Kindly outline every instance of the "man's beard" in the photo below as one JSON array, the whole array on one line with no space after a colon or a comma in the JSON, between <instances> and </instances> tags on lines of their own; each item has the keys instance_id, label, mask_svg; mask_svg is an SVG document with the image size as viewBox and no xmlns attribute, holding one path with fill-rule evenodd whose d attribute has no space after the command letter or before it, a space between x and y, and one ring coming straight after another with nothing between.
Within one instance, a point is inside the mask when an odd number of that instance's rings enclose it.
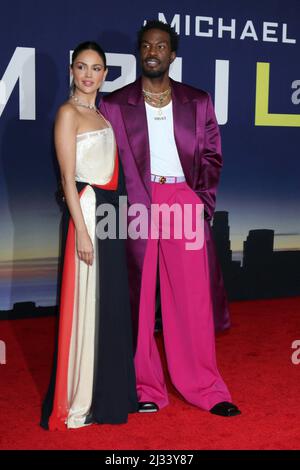
<instances>
[{"instance_id":1,"label":"man's beard","mask_svg":"<svg viewBox=\"0 0 300 470\"><path fill-rule=\"evenodd\" d=\"M168 70L161 70L163 69L157 70L149 70L142 67L142 72L143 76L147 77L148 78L159 78L163 76L167 71Z\"/></svg>"}]
</instances>

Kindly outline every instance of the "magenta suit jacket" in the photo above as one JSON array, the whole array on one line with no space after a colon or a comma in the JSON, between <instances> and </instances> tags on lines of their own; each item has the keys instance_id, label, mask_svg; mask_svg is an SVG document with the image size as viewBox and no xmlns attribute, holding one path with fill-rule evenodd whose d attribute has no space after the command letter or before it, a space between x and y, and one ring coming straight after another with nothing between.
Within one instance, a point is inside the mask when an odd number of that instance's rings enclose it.
<instances>
[{"instance_id":1,"label":"magenta suit jacket","mask_svg":"<svg viewBox=\"0 0 300 470\"><path fill-rule=\"evenodd\" d=\"M206 222L205 231L210 269L210 274L214 311L215 328L221 330L229 326L229 316L226 296L221 272L217 257L209 223L214 213L216 198L216 191L222 166L220 135L211 99L208 93L178 82L171 80L175 140L184 173L188 184L199 196L204 204ZM151 202L150 153L145 106L142 91L141 77L135 82L124 87L103 98L99 109L111 123L115 133L120 157L124 170L129 204L142 203L149 207ZM137 327L138 309L142 267L146 244L145 240L128 240L129 277L130 282L134 329Z\"/></svg>"}]
</instances>

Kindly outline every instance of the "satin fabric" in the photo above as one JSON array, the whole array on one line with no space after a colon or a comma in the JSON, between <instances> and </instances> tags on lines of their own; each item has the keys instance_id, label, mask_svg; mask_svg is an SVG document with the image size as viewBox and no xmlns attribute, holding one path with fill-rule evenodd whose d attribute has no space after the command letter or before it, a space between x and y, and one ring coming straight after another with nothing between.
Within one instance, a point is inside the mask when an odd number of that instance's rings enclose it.
<instances>
[{"instance_id":1,"label":"satin fabric","mask_svg":"<svg viewBox=\"0 0 300 470\"><path fill-rule=\"evenodd\" d=\"M147 245L143 268L139 317L139 324L137 348L135 356L135 363L138 397L140 402L155 402L161 409L168 404L168 394L160 357L154 336L157 265L159 269L164 344L168 369L173 385L187 401L205 410L210 410L216 403L232 400L227 387L219 373L216 361L215 344L209 274L207 260L207 249L205 239L202 246L198 244L198 249L190 250L186 248L191 239L185 236L185 205L189 205L192 224L195 228L197 216L196 205L201 203L200 198L184 183L169 184L152 183L152 200L154 204L181 207L182 221L175 217L163 222L160 217L157 229L158 238L149 237ZM183 238L176 237L175 224L178 229L181 223ZM171 234L167 239L165 233Z\"/></svg>"},{"instance_id":2,"label":"satin fabric","mask_svg":"<svg viewBox=\"0 0 300 470\"><path fill-rule=\"evenodd\" d=\"M227 298L224 287L222 275L215 248L210 223L214 212L216 200L216 192L222 166L221 146L220 135L211 99L208 93L170 79L172 91L172 99L175 139L182 167L187 183L201 199L205 206L205 235L207 246L209 273L213 303L214 323L216 330L222 330L230 326L230 321ZM128 194L129 204L141 203L150 208L151 198L150 155L146 113L142 90L141 77L133 83L104 97L100 105L100 109L113 125L124 170ZM141 239L135 240L128 239L127 245L131 302L134 332L136 337L138 325L138 315L142 270L146 247L146 240Z\"/></svg>"}]
</instances>

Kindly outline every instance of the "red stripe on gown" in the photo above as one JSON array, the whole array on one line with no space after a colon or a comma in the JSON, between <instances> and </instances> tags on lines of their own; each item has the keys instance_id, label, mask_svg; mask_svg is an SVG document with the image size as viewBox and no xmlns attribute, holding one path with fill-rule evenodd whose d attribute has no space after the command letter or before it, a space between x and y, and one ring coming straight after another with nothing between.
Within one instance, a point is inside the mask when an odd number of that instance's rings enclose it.
<instances>
[{"instance_id":1,"label":"red stripe on gown","mask_svg":"<svg viewBox=\"0 0 300 470\"><path fill-rule=\"evenodd\" d=\"M53 408L48 425L50 431L67 429L66 423L69 411L68 400L68 370L70 343L72 330L74 303L75 281L75 254L76 250L75 233L75 227L72 218L70 217L64 257L60 306L59 336L58 341L58 348L57 367L55 389ZM104 185L91 185L102 189L113 190L117 188L118 184L119 167L118 154L116 150L115 165L113 175L110 181ZM79 198L84 194L86 187L79 193Z\"/></svg>"}]
</instances>

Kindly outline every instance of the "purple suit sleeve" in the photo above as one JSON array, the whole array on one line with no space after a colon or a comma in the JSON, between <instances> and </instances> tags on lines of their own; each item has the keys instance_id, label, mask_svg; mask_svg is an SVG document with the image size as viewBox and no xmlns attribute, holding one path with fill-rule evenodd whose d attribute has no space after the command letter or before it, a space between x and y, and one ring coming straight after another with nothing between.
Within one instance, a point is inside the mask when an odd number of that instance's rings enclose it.
<instances>
[{"instance_id":1,"label":"purple suit sleeve","mask_svg":"<svg viewBox=\"0 0 300 470\"><path fill-rule=\"evenodd\" d=\"M221 143L219 128L217 122L211 97L208 94L205 123L204 136L204 143L203 148L200 152L200 170L196 182L195 191L202 200L205 207L205 217L207 220L211 220L214 213L216 202L216 192L220 176L222 166Z\"/></svg>"}]
</instances>

